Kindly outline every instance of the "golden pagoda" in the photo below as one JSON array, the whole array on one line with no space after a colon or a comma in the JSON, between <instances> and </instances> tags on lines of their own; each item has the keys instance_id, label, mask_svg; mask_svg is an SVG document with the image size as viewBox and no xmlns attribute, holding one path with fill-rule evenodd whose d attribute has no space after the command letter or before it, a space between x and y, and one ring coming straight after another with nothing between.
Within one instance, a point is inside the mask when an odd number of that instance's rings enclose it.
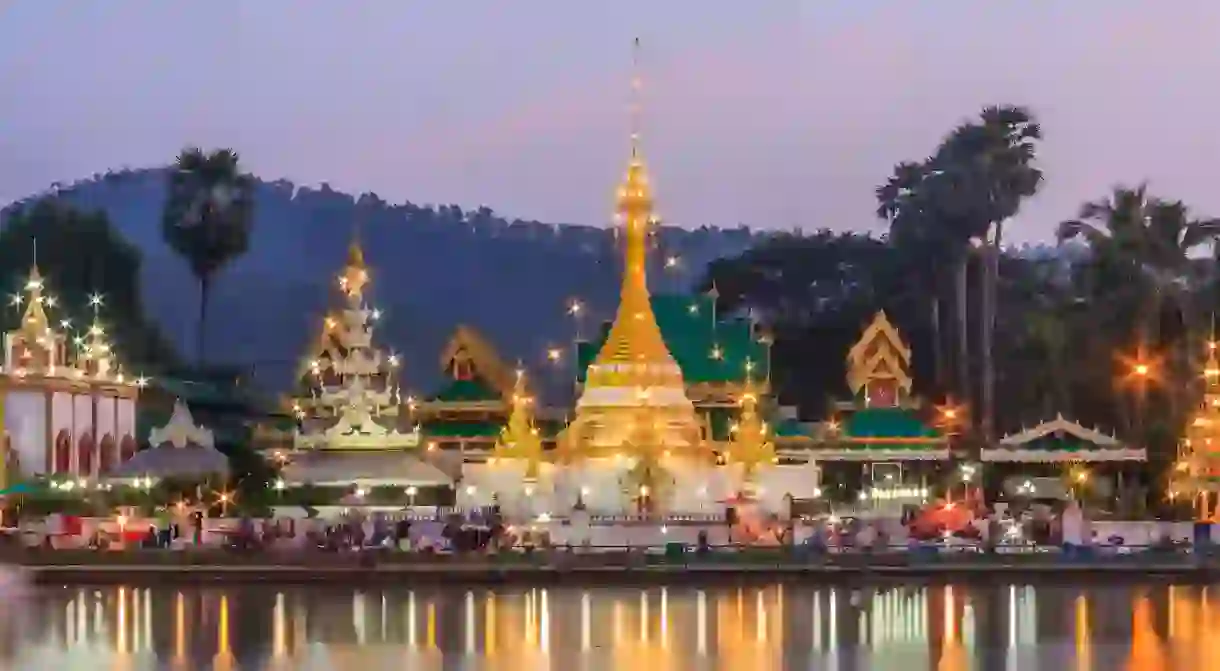
<instances>
[{"instance_id":1,"label":"golden pagoda","mask_svg":"<svg viewBox=\"0 0 1220 671\"><path fill-rule=\"evenodd\" d=\"M1217 358L1217 343L1213 340L1208 343L1208 354L1202 375L1204 382L1204 392L1200 406L1187 425L1185 433L1179 445L1179 456L1170 477L1170 497L1189 496L1194 499L1199 520L1213 519L1217 511L1212 502L1212 495L1220 489L1217 485L1220 480L1220 362Z\"/></svg>"},{"instance_id":2,"label":"golden pagoda","mask_svg":"<svg viewBox=\"0 0 1220 671\"><path fill-rule=\"evenodd\" d=\"M527 489L533 487L537 482L541 463L545 457L542 440L534 421L534 398L528 393L524 371L519 368L516 373L516 382L513 388L510 416L493 449L492 459L498 462L504 460L522 460L526 464L524 483Z\"/></svg>"},{"instance_id":3,"label":"golden pagoda","mask_svg":"<svg viewBox=\"0 0 1220 671\"><path fill-rule=\"evenodd\" d=\"M637 485L640 492L656 491L652 482L658 474L659 459L681 453L710 458L711 452L702 442L700 426L691 400L687 397L682 372L665 343L655 317L647 284L646 259L650 231L655 222L652 193L633 121L630 158L625 179L618 189L616 208L624 239L624 264L618 309L606 340L587 372L584 387L575 407L575 418L559 441L567 459L619 457L630 458L643 477ZM633 82L633 89L638 91L638 77Z\"/></svg>"},{"instance_id":4,"label":"golden pagoda","mask_svg":"<svg viewBox=\"0 0 1220 671\"><path fill-rule=\"evenodd\" d=\"M732 427L731 439L724 453L726 464L740 464L742 468L742 497L753 496L758 466L776 463L776 452L767 423L762 418L758 411L759 391L751 376L747 375L745 386L739 400L740 410L737 423Z\"/></svg>"}]
</instances>

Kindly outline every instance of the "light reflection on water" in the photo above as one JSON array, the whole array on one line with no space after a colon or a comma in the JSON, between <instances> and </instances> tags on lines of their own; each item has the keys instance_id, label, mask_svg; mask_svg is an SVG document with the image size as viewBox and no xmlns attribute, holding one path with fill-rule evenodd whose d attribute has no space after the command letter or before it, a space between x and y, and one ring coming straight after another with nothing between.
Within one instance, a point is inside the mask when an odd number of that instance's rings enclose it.
<instances>
[{"instance_id":1,"label":"light reflection on water","mask_svg":"<svg viewBox=\"0 0 1220 671\"><path fill-rule=\"evenodd\" d=\"M236 588L47 588L25 603L7 604L0 619L0 669L324 669L439 668L561 670L634 669L638 670L816 668L834 670L1094 669L1191 670L1220 657L1215 587L1140 585L1075 587L1004 585L877 586L857 589L776 584L768 587L609 589L545 588L379 590Z\"/></svg>"}]
</instances>

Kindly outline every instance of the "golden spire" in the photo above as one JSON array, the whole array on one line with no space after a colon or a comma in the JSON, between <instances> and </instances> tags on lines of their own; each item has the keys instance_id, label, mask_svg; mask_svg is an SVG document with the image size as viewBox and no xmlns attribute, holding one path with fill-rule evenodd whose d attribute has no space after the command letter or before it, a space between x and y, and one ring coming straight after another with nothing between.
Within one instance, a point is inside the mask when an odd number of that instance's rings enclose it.
<instances>
[{"instance_id":1,"label":"golden spire","mask_svg":"<svg viewBox=\"0 0 1220 671\"><path fill-rule=\"evenodd\" d=\"M747 369L746 381L741 395L738 401L740 408L737 424L733 427L733 434L725 455L727 462L741 464L743 469L743 489L750 490L758 466L774 463L776 456L773 442L770 438L769 428L758 412L759 391L753 380L752 373Z\"/></svg>"},{"instance_id":2,"label":"golden spire","mask_svg":"<svg viewBox=\"0 0 1220 671\"><path fill-rule=\"evenodd\" d=\"M526 481L537 480L540 464L543 459L543 447L539 432L534 423L534 399L527 392L525 372L518 367L512 395L511 412L507 424L502 430L493 450L493 458L498 459L520 459L526 462Z\"/></svg>"},{"instance_id":3,"label":"golden spire","mask_svg":"<svg viewBox=\"0 0 1220 671\"><path fill-rule=\"evenodd\" d=\"M346 295L352 298L358 298L362 296L363 289L369 281L369 275L364 259L362 247L360 242L359 229L354 230L348 250L347 262L343 272L339 279L340 287Z\"/></svg>"},{"instance_id":4,"label":"golden spire","mask_svg":"<svg viewBox=\"0 0 1220 671\"><path fill-rule=\"evenodd\" d=\"M589 384L596 385L600 383L597 367L613 367L620 364L661 364L676 371L676 364L665 343L653 312L647 283L646 260L650 229L655 222L653 212L653 198L645 166L639 148L638 118L640 82L637 69L632 80L633 98L632 107L631 156L624 181L618 188L616 210L625 232L624 265L618 310L608 336L595 361L595 368L590 370ZM634 49L638 54L639 42L637 38Z\"/></svg>"},{"instance_id":5,"label":"golden spire","mask_svg":"<svg viewBox=\"0 0 1220 671\"><path fill-rule=\"evenodd\" d=\"M43 337L50 331L50 324L44 306L48 299L42 293L44 286L38 267L35 263L31 268L25 287L25 298L23 299L26 304L23 314L20 330L37 338Z\"/></svg>"}]
</instances>

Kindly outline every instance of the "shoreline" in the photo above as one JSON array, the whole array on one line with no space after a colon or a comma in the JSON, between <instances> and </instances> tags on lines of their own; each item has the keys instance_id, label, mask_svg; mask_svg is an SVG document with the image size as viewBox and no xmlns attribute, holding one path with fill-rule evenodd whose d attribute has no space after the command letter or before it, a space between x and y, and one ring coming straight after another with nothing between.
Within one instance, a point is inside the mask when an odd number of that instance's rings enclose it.
<instances>
[{"instance_id":1,"label":"shoreline","mask_svg":"<svg viewBox=\"0 0 1220 671\"><path fill-rule=\"evenodd\" d=\"M1051 563L947 562L895 564L773 563L643 565L639 566L590 565L570 566L542 565L508 565L491 562L429 562L329 565L295 565L270 562L168 564L164 563L89 563L19 564L38 585L127 585L148 586L167 585L395 585L421 587L444 585L579 585L583 586L708 585L767 582L846 583L899 581L952 582L1002 581L1007 582L1137 582L1141 581L1220 582L1220 564L1185 562L1146 562L1068 561Z\"/></svg>"}]
</instances>

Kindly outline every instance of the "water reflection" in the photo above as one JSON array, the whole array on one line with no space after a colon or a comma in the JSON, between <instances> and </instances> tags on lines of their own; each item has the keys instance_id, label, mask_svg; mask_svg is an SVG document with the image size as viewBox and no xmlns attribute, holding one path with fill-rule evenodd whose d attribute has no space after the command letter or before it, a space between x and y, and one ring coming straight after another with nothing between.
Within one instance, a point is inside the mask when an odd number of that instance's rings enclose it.
<instances>
[{"instance_id":1,"label":"water reflection","mask_svg":"<svg viewBox=\"0 0 1220 671\"><path fill-rule=\"evenodd\" d=\"M776 584L769 587L612 589L429 589L425 590L57 588L44 590L29 602L7 608L0 620L0 668L212 669L339 669L349 664L428 669L461 660L465 668L594 669L775 669L799 666L832 669L1098 669L1194 669L1220 657L1220 639L1206 634L1218 630L1216 588L1150 585L1081 588L1025 585L821 587Z\"/></svg>"}]
</instances>

